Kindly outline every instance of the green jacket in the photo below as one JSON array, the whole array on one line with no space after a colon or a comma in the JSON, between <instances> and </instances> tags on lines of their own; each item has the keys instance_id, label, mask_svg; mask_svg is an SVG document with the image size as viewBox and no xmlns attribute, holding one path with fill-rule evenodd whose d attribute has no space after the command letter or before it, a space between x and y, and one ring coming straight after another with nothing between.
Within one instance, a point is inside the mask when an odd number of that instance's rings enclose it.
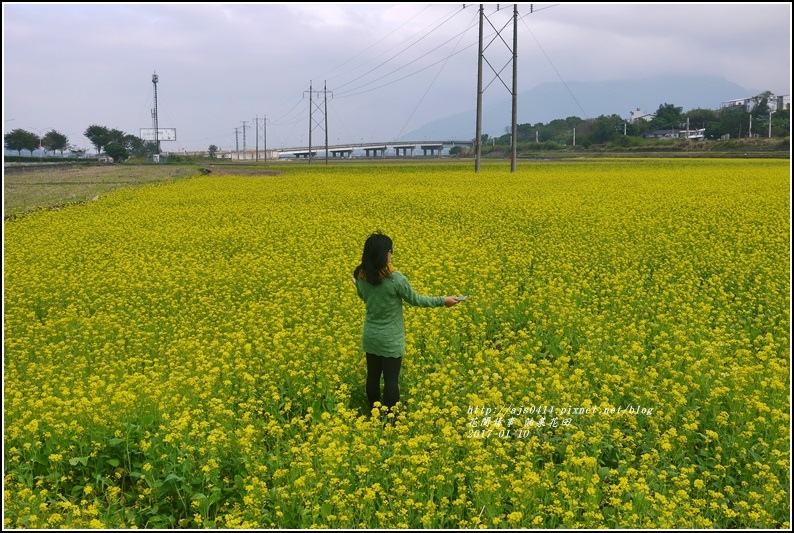
<instances>
[{"instance_id":1,"label":"green jacket","mask_svg":"<svg viewBox=\"0 0 794 533\"><path fill-rule=\"evenodd\" d=\"M363 331L362 347L364 352L387 357L402 357L405 353L405 336L402 306L403 301L413 306L422 307L440 307L444 305L444 296L432 297L418 295L411 286L407 278L398 271L393 271L389 277L385 277L379 285L372 285L365 279L359 277L356 281L357 292L366 305L366 313Z\"/></svg>"}]
</instances>

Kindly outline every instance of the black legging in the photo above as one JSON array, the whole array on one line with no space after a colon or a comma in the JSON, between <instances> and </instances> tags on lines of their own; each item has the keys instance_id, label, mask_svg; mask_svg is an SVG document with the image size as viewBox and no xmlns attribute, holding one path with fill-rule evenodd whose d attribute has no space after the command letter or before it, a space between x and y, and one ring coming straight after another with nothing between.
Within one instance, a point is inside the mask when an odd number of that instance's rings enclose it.
<instances>
[{"instance_id":1,"label":"black legging","mask_svg":"<svg viewBox=\"0 0 794 533\"><path fill-rule=\"evenodd\" d=\"M370 405L370 409L373 407L375 402L380 401L381 397L380 392L380 382L382 373L384 379L383 404L391 409L399 400L400 396L398 380L402 361L402 357L385 357L367 353L367 375L366 390Z\"/></svg>"}]
</instances>

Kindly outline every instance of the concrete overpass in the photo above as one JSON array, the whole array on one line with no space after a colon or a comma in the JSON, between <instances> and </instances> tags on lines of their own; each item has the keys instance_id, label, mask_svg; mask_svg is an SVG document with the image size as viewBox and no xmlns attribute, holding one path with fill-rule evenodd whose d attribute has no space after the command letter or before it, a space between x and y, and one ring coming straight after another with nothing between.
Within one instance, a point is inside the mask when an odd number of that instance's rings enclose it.
<instances>
[{"instance_id":1,"label":"concrete overpass","mask_svg":"<svg viewBox=\"0 0 794 533\"><path fill-rule=\"evenodd\" d=\"M449 153L449 149L456 146L472 147L474 141L448 140L439 141L405 141L358 143L328 146L328 159L375 158L439 158ZM325 159L325 146L313 145L310 152L308 147L274 148L261 149L257 152L249 147L245 150L217 150L215 157L227 160L263 161L284 158L307 159L311 156L312 159ZM173 154L207 156L207 151L180 151Z\"/></svg>"},{"instance_id":2,"label":"concrete overpass","mask_svg":"<svg viewBox=\"0 0 794 533\"><path fill-rule=\"evenodd\" d=\"M418 151L422 152L420 157L442 157L444 150L448 150L455 146L473 147L473 141L447 140L440 141L407 141L356 143L328 146L328 157L332 159L360 157L371 158L410 158L419 156ZM310 155L308 146L274 149L280 157L294 157L298 159L304 158L308 159ZM325 158L325 146L313 146L311 148L311 158Z\"/></svg>"}]
</instances>

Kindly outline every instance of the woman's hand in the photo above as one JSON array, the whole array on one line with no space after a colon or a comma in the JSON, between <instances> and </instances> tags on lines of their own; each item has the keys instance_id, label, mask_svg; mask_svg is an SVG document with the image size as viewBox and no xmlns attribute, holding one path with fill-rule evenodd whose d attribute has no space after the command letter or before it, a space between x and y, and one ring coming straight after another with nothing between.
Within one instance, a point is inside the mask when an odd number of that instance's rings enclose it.
<instances>
[{"instance_id":1,"label":"woman's hand","mask_svg":"<svg viewBox=\"0 0 794 533\"><path fill-rule=\"evenodd\" d=\"M444 305L447 307L451 307L461 302L455 297L451 296L446 296L444 300Z\"/></svg>"}]
</instances>

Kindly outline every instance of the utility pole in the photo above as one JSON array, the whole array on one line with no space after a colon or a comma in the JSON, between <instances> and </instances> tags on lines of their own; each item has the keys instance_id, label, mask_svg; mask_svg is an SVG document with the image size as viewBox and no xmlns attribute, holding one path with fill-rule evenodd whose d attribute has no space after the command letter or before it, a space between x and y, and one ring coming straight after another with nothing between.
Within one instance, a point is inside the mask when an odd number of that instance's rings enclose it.
<instances>
[{"instance_id":1,"label":"utility pole","mask_svg":"<svg viewBox=\"0 0 794 533\"><path fill-rule=\"evenodd\" d=\"M482 75L483 53L483 4L479 5L479 35L478 58L477 97L476 127L475 144L475 172L479 172L481 167L481 148L482 126Z\"/></svg>"},{"instance_id":2,"label":"utility pole","mask_svg":"<svg viewBox=\"0 0 794 533\"><path fill-rule=\"evenodd\" d=\"M514 4L513 25L513 55L512 64L513 68L512 91L512 136L511 159L511 172L516 172L517 146L517 141L518 137L517 132L517 27L518 15L517 4Z\"/></svg>"},{"instance_id":3,"label":"utility pole","mask_svg":"<svg viewBox=\"0 0 794 533\"><path fill-rule=\"evenodd\" d=\"M308 153L309 164L311 164L313 158L312 155L312 107L312 95L313 91L312 86L312 82L310 79L309 98L309 127L308 138L309 142Z\"/></svg>"},{"instance_id":4,"label":"utility pole","mask_svg":"<svg viewBox=\"0 0 794 533\"><path fill-rule=\"evenodd\" d=\"M324 119L325 127L324 125L325 135L325 164L328 165L328 121L327 116L328 118L327 109L327 79L324 83L324 91L323 89L324 97Z\"/></svg>"},{"instance_id":5,"label":"utility pole","mask_svg":"<svg viewBox=\"0 0 794 533\"><path fill-rule=\"evenodd\" d=\"M772 136L772 117L773 111L770 111L769 116L768 138L771 138Z\"/></svg>"},{"instance_id":6,"label":"utility pole","mask_svg":"<svg viewBox=\"0 0 794 533\"><path fill-rule=\"evenodd\" d=\"M239 161L239 139L238 132L239 128L235 127L235 136L236 150L237 158Z\"/></svg>"}]
</instances>

